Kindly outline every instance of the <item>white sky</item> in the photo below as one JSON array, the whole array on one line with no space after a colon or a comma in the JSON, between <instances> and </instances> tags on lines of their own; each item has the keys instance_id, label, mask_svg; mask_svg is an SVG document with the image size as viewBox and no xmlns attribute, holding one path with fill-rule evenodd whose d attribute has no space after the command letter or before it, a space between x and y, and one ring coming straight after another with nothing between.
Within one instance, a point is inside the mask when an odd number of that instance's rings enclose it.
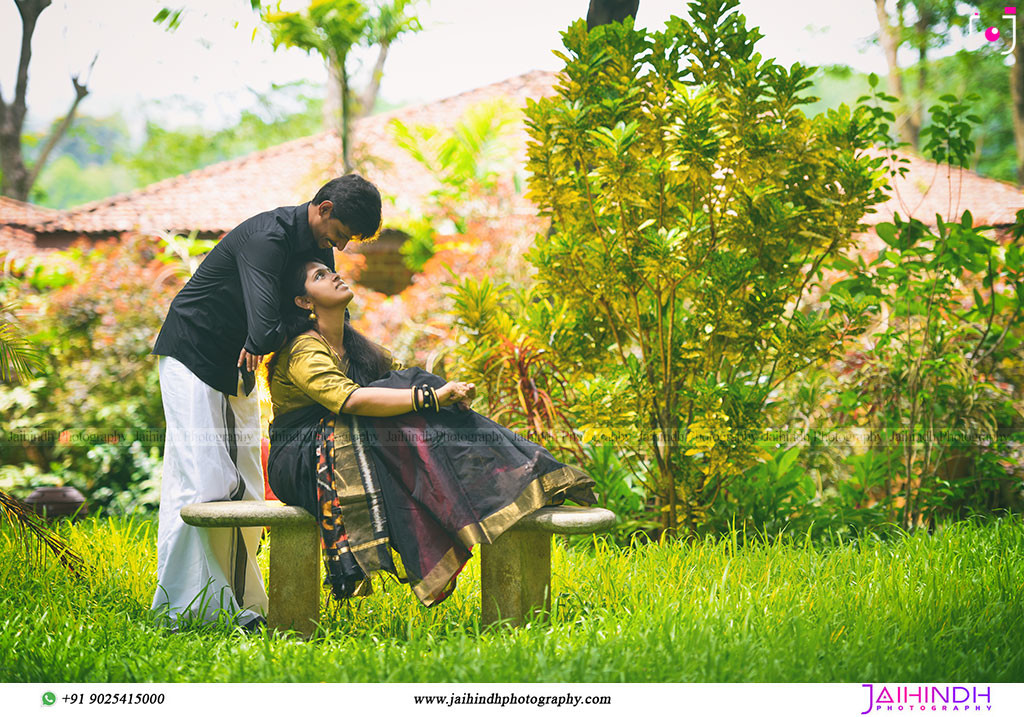
<instances>
[{"instance_id":1,"label":"white sky","mask_svg":"<svg viewBox=\"0 0 1024 717\"><path fill-rule=\"evenodd\" d=\"M257 90L303 78L322 83L326 74L319 59L294 49L273 52L264 34L252 35L257 22L247 0L56 0L42 15L34 38L29 90L30 121L34 126L65 113L72 95L69 75L86 70L94 52L100 53L89 83L91 93L79 108L83 114L102 116L120 112L134 118L145 101L182 96L202 110L202 123L217 127L232 122L240 105L251 101L250 88ZM381 94L391 101L428 101L537 69L559 70L562 64L550 51L561 46L559 33L586 11L589 0L430 0L420 8L424 32L404 38L391 49ZM741 0L741 11L765 36L757 50L787 65L797 61L816 65L844 63L863 71L886 72L881 50L867 40L878 29L873 4L865 0ZM8 102L12 96L20 37L20 20L13 2L0 1L0 89ZM659 28L671 14L685 14L684 0L641 0L636 24ZM177 33L168 33L150 21L160 7L186 3L193 7ZM181 100L163 105L173 116L159 117L151 105L149 113L167 127L196 121ZM357 59L372 59L364 51Z\"/></svg>"}]
</instances>

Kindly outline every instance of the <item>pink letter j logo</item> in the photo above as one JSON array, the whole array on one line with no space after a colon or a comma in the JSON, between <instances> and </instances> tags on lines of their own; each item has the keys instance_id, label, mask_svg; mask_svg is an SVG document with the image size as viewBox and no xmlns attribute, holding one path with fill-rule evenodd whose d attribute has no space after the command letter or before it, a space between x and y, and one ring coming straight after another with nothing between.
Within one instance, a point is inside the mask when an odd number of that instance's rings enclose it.
<instances>
[{"instance_id":1,"label":"pink letter j logo","mask_svg":"<svg viewBox=\"0 0 1024 717\"><path fill-rule=\"evenodd\" d=\"M1016 6L1006 6L1002 17L1009 20L1011 32L1009 49L1002 54L1009 54L1014 51L1016 43ZM984 32L985 39L990 42L995 42L1004 36L997 27L992 26L987 28ZM979 17L979 13L974 13L970 19L969 26L970 34L974 33L974 24L975 18Z\"/></svg>"}]
</instances>

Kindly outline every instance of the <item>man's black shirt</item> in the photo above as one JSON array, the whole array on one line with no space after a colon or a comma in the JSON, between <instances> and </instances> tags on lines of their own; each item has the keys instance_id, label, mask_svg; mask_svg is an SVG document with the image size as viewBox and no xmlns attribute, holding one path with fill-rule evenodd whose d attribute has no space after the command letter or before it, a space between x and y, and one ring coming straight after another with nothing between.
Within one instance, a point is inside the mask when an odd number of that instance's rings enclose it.
<instances>
[{"instance_id":1,"label":"man's black shirt","mask_svg":"<svg viewBox=\"0 0 1024 717\"><path fill-rule=\"evenodd\" d=\"M211 387L228 395L236 395L239 372L238 357L243 347L253 355L263 355L279 349L284 336L279 313L280 275L291 257L303 255L315 256L334 269L333 248L319 249L308 224L308 202L298 206L283 207L257 215L243 222L225 236L205 258L191 278L175 297L151 353L174 357Z\"/></svg>"}]
</instances>

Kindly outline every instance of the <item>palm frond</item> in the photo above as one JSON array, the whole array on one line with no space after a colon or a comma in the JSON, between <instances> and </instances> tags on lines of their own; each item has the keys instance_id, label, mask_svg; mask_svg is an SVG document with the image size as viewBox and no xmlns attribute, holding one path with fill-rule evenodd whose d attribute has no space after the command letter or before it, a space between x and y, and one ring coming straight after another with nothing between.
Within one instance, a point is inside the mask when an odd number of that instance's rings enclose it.
<instances>
[{"instance_id":1,"label":"palm frond","mask_svg":"<svg viewBox=\"0 0 1024 717\"><path fill-rule=\"evenodd\" d=\"M23 536L30 534L36 538L39 545L50 549L66 568L75 575L81 576L85 567L85 560L70 547L62 537L50 529L41 518L34 513L27 505L4 491L0 491L0 519L10 522L17 532Z\"/></svg>"},{"instance_id":2,"label":"palm frond","mask_svg":"<svg viewBox=\"0 0 1024 717\"><path fill-rule=\"evenodd\" d=\"M40 370L45 366L46 352L31 344L23 335L15 322L5 316L12 316L16 307L12 304L0 305L0 381L7 382L16 382Z\"/></svg>"}]
</instances>

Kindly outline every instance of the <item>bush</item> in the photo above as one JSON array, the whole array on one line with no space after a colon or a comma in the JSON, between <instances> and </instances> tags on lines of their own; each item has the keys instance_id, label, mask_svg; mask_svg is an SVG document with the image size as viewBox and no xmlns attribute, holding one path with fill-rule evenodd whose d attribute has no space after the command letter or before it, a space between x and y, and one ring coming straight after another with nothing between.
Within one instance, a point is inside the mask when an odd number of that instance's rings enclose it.
<instances>
[{"instance_id":1,"label":"bush","mask_svg":"<svg viewBox=\"0 0 1024 717\"><path fill-rule=\"evenodd\" d=\"M801 306L802 294L824 265L851 244L868 208L884 197L877 176L881 160L865 152L877 133L878 117L864 107L836 109L811 119L801 109L813 69L796 64L787 69L753 51L761 34L747 27L735 0L702 0L690 4L688 21L673 17L662 33L636 30L629 21L588 30L580 20L563 33L565 66L558 79L557 95L528 104L530 196L553 222L551 234L539 237L527 258L537 269L534 300L551 302L553 323L533 322L526 329L550 352L568 378L577 420L584 433L612 429L643 449L665 529L697 531L707 524L717 501L742 500L743 480L755 480L759 463L770 456L758 445L767 412L782 381L833 355L845 338L866 328L855 301L833 303L828 311Z\"/></svg>"},{"instance_id":2,"label":"bush","mask_svg":"<svg viewBox=\"0 0 1024 717\"><path fill-rule=\"evenodd\" d=\"M48 351L49 363L42 375L22 386L0 385L0 403L9 437L0 448L0 460L9 465L30 464L38 469L22 471L30 487L52 481L52 475L86 493L94 513L156 507L164 424L156 359L148 354L170 302L181 284L180 267L160 252L160 243L143 237L104 242L92 248L78 246L49 259L73 263L72 282L50 291L35 291L29 278L13 289L37 311L23 320L32 342Z\"/></svg>"}]
</instances>

